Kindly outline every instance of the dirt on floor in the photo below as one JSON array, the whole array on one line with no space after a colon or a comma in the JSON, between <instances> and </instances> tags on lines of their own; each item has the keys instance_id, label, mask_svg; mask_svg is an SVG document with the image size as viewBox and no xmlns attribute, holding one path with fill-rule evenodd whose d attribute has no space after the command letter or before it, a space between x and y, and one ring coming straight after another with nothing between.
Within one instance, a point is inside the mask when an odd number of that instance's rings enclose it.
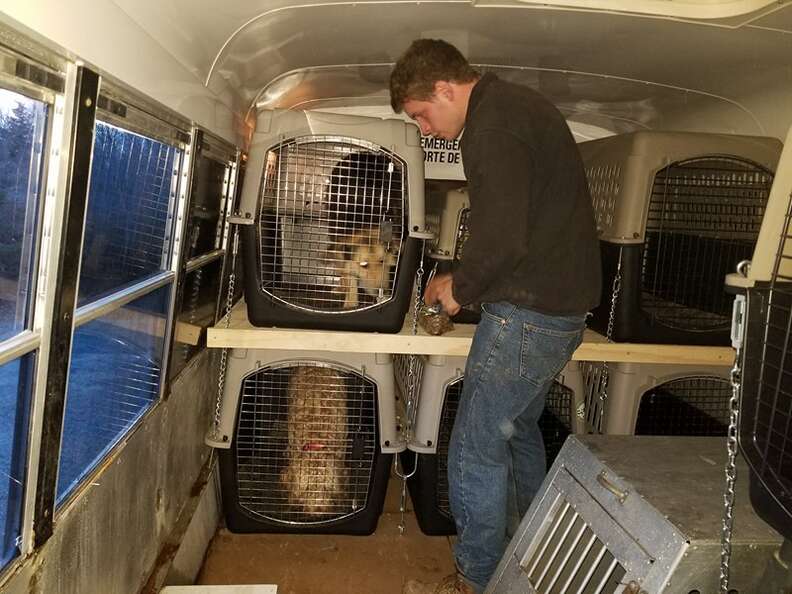
<instances>
[{"instance_id":1,"label":"dirt on floor","mask_svg":"<svg viewBox=\"0 0 792 594\"><path fill-rule=\"evenodd\" d=\"M400 594L405 580L414 579L430 582L439 580L454 571L450 537L423 535L409 506L405 516L405 532L400 534L399 492L400 482L392 477L383 511L374 534L367 536L289 534L233 534L221 527L211 544L198 583L203 585L238 584L277 584L279 594Z\"/></svg>"}]
</instances>

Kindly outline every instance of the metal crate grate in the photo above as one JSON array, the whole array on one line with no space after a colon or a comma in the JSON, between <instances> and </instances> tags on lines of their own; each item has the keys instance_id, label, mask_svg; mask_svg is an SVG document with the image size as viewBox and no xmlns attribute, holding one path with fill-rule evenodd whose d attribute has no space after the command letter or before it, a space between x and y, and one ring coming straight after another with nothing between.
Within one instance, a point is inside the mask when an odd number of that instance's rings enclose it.
<instances>
[{"instance_id":1,"label":"metal crate grate","mask_svg":"<svg viewBox=\"0 0 792 594\"><path fill-rule=\"evenodd\" d=\"M547 522L534 550L521 565L528 576L531 586L539 593L568 594L613 594L622 584L627 571L569 503L560 499L555 509Z\"/></svg>"},{"instance_id":2,"label":"metal crate grate","mask_svg":"<svg viewBox=\"0 0 792 594\"><path fill-rule=\"evenodd\" d=\"M545 408L538 422L544 441L547 465L549 469L566 439L571 434L571 423L573 391L556 380L553 382L546 398ZM436 499L439 512L448 518L452 518L450 507L448 489L448 449L454 422L463 388L463 377L447 384L439 428L437 448L437 495Z\"/></svg>"},{"instance_id":3,"label":"metal crate grate","mask_svg":"<svg viewBox=\"0 0 792 594\"><path fill-rule=\"evenodd\" d=\"M402 397L406 399L409 393L409 373L410 355L398 354L393 356L394 373L397 391ZM420 394L420 389L425 361L425 357L416 354L413 369L416 399Z\"/></svg>"},{"instance_id":4,"label":"metal crate grate","mask_svg":"<svg viewBox=\"0 0 792 594\"><path fill-rule=\"evenodd\" d=\"M239 506L253 516L280 523L305 525L326 523L347 518L365 509L368 501L377 444L376 406L377 390L374 382L355 372L316 362L290 362L266 367L251 374L242 383L236 442L236 465Z\"/></svg>"},{"instance_id":5,"label":"metal crate grate","mask_svg":"<svg viewBox=\"0 0 792 594\"><path fill-rule=\"evenodd\" d=\"M406 191L405 166L396 156L374 145L351 139L323 137L296 138L283 143L268 152L262 180L259 216L260 283L262 291L288 305L309 311L334 313L364 310L385 303L393 297L399 258L406 229Z\"/></svg>"},{"instance_id":6,"label":"metal crate grate","mask_svg":"<svg viewBox=\"0 0 792 594\"><path fill-rule=\"evenodd\" d=\"M635 429L635 435L714 436L726 436L729 420L729 403L732 393L731 383L724 378L704 376L695 376L676 379L654 387L642 395L638 411Z\"/></svg>"},{"instance_id":7,"label":"metal crate grate","mask_svg":"<svg viewBox=\"0 0 792 594\"><path fill-rule=\"evenodd\" d=\"M773 181L773 174L755 163L734 157L712 156L675 163L659 171L655 177L648 211L641 277L642 308L653 320L667 327L691 331L710 331L730 328L732 299L723 289L723 280L740 261L751 258Z\"/></svg>"},{"instance_id":8,"label":"metal crate grate","mask_svg":"<svg viewBox=\"0 0 792 594\"><path fill-rule=\"evenodd\" d=\"M436 499L438 510L441 514L449 519L453 519L450 507L448 477L448 450L454 422L456 416L463 387L463 378L459 378L446 385L445 395L438 434L438 440L436 452L437 456L437 494Z\"/></svg>"},{"instance_id":9,"label":"metal crate grate","mask_svg":"<svg viewBox=\"0 0 792 594\"><path fill-rule=\"evenodd\" d=\"M607 395L607 381L606 364L601 362L593 362L581 361L580 366L584 386L585 422L589 431L600 435L603 430L603 424Z\"/></svg>"},{"instance_id":10,"label":"metal crate grate","mask_svg":"<svg viewBox=\"0 0 792 594\"><path fill-rule=\"evenodd\" d=\"M539 424L543 438L548 468L552 465L567 437L571 434L572 420L572 405L574 397L574 391L558 381L554 381L546 397L545 408L539 420Z\"/></svg>"},{"instance_id":11,"label":"metal crate grate","mask_svg":"<svg viewBox=\"0 0 792 594\"><path fill-rule=\"evenodd\" d=\"M610 165L600 165L587 168L586 172L595 216L596 227L600 233L612 226L616 208L617 198L621 189L621 167L617 164Z\"/></svg>"},{"instance_id":12,"label":"metal crate grate","mask_svg":"<svg viewBox=\"0 0 792 594\"><path fill-rule=\"evenodd\" d=\"M456 242L455 246L454 257L456 261L460 260L462 256L464 246L468 239L470 234L469 227L469 222L470 208L463 208L459 214L459 222L457 228Z\"/></svg>"}]
</instances>

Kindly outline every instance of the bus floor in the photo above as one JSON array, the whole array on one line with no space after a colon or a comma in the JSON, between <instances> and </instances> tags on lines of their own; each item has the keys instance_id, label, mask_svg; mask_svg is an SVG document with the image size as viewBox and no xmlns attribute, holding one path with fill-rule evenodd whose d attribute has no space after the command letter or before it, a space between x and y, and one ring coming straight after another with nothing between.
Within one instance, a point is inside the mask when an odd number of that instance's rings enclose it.
<instances>
[{"instance_id":1,"label":"bus floor","mask_svg":"<svg viewBox=\"0 0 792 594\"><path fill-rule=\"evenodd\" d=\"M260 534L234 534L221 526L211 543L197 583L204 585L237 584L277 584L279 594L401 594L402 584L411 578L434 583L453 572L452 537L424 535L420 530L408 498L404 533L400 534L398 526L400 521L399 502L401 481L391 476L384 507L375 532L371 536Z\"/></svg>"}]
</instances>

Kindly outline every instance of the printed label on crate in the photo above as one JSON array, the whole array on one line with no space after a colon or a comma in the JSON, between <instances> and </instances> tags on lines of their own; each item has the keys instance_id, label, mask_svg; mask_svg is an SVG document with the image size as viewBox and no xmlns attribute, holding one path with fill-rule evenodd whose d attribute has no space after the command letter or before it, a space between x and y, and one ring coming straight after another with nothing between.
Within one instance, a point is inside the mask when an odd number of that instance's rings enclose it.
<instances>
[{"instance_id":1,"label":"printed label on crate","mask_svg":"<svg viewBox=\"0 0 792 594\"><path fill-rule=\"evenodd\" d=\"M421 143L424 150L425 174L426 179L465 180L462 165L462 160L459 139L448 140L426 136L422 136Z\"/></svg>"}]
</instances>

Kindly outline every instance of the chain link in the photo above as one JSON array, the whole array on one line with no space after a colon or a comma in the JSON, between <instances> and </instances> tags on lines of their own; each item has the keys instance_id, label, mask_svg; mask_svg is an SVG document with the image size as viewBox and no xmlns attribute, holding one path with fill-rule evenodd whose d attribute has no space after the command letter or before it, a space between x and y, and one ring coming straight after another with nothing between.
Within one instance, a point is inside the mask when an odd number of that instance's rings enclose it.
<instances>
[{"instance_id":1,"label":"chain link","mask_svg":"<svg viewBox=\"0 0 792 594\"><path fill-rule=\"evenodd\" d=\"M731 371L732 396L729 401L730 422L727 435L727 460L725 468L726 486L724 493L724 510L722 523L721 546L720 588L720 594L728 594L729 587L731 552L731 544L734 516L735 486L737 473L736 468L736 459L738 443L737 438L737 431L739 412L740 368L739 363L740 352L737 351L735 364Z\"/></svg>"},{"instance_id":2,"label":"chain link","mask_svg":"<svg viewBox=\"0 0 792 594\"><path fill-rule=\"evenodd\" d=\"M407 391L405 409L404 437L406 442L411 439L415 417L417 413L417 402L418 384L416 368L417 360L417 355L411 353L408 358ZM424 260L426 244L426 240L423 240L420 255L419 265L416 272L414 300L412 311L412 335L417 335L419 314L422 301L421 291L424 273ZM418 456L416 454L413 470L407 475L399 466L399 456L394 456L394 472L402 481L400 499L400 522L398 526L400 534L404 534L405 528L406 494L407 480L417 472Z\"/></svg>"},{"instance_id":3,"label":"chain link","mask_svg":"<svg viewBox=\"0 0 792 594\"><path fill-rule=\"evenodd\" d=\"M606 338L609 343L613 341L613 337L616 314L616 310L618 299L620 294L622 277L621 273L622 265L623 248L620 246L616 272L613 280L612 287L612 297L608 323L606 333ZM599 414L601 418L604 414L605 402L608 398L609 370L609 365L607 361L603 361L602 374L600 378L598 395L601 403L599 409Z\"/></svg>"},{"instance_id":4,"label":"chain link","mask_svg":"<svg viewBox=\"0 0 792 594\"><path fill-rule=\"evenodd\" d=\"M744 297L737 296L734 307L732 325L732 344L735 349L735 361L730 374L732 393L729 402L729 424L726 441L727 453L727 460L725 466L725 479L724 502L721 536L721 556L719 590L720 594L729 594L730 567L732 550L732 536L734 517L735 485L737 476L736 459L738 448L738 435L739 409L741 382L741 358L743 335L744 313Z\"/></svg>"},{"instance_id":5,"label":"chain link","mask_svg":"<svg viewBox=\"0 0 792 594\"><path fill-rule=\"evenodd\" d=\"M407 392L405 432L405 437L408 441L412 435L413 424L417 413L417 387L418 381L416 368L417 362L417 355L410 353L408 361ZM416 272L415 289L412 316L412 335L417 335L418 329L418 322L422 300L421 290L425 270L424 265L424 257L426 240L422 244L421 254L418 268Z\"/></svg>"},{"instance_id":6,"label":"chain link","mask_svg":"<svg viewBox=\"0 0 792 594\"><path fill-rule=\"evenodd\" d=\"M607 341L612 343L616 313L616 309L618 298L620 292L622 279L621 275L623 248L620 247L616 273L612 285L612 296L611 305L606 334Z\"/></svg>"},{"instance_id":7,"label":"chain link","mask_svg":"<svg viewBox=\"0 0 792 594\"><path fill-rule=\"evenodd\" d=\"M218 386L215 407L212 429L212 439L216 441L220 439L220 424L222 403L227 365L228 353L228 348L223 348L221 352L218 379ZM228 287L224 317L226 330L230 327L232 309L235 285L236 262L239 243L239 226L234 224L234 234L232 248L231 270L228 279ZM226 436L221 440L226 441Z\"/></svg>"}]
</instances>

